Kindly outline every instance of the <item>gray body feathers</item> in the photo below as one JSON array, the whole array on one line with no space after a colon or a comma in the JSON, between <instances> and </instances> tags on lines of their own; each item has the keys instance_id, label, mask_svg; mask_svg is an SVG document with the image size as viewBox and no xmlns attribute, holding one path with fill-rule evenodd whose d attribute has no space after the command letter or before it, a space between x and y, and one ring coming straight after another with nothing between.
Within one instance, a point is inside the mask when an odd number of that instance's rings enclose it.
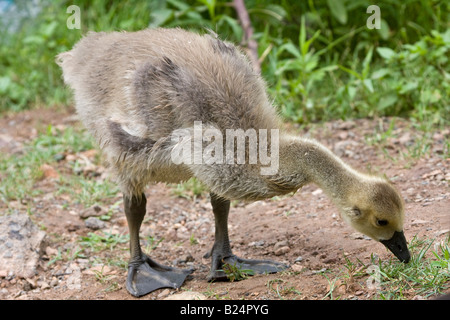
<instances>
[{"instance_id":1,"label":"gray body feathers","mask_svg":"<svg viewBox=\"0 0 450 320\"><path fill-rule=\"evenodd\" d=\"M263 198L277 194L280 190L269 190L275 187L258 175L258 165L213 165L174 165L169 158L173 147L170 138L173 130L192 127L195 121L220 129L270 129L279 128L279 119L266 94L265 82L254 71L246 56L232 44L220 40L211 35L200 35L179 29L150 29L137 32L89 33L71 51L58 55L58 62L62 67L65 81L74 91L76 108L81 120L94 136L102 149L124 193L129 194L139 194L150 181L179 182L195 176L217 194L230 198Z\"/></svg>"}]
</instances>

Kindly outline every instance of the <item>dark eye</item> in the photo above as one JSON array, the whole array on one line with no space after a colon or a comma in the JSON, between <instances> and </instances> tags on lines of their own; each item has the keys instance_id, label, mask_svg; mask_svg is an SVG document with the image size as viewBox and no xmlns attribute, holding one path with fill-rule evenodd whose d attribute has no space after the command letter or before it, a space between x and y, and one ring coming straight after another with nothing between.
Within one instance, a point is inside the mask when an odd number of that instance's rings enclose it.
<instances>
[{"instance_id":1,"label":"dark eye","mask_svg":"<svg viewBox=\"0 0 450 320\"><path fill-rule=\"evenodd\" d=\"M377 220L376 222L378 226L386 226L388 223L388 221L386 220Z\"/></svg>"},{"instance_id":2,"label":"dark eye","mask_svg":"<svg viewBox=\"0 0 450 320\"><path fill-rule=\"evenodd\" d=\"M355 207L352 209L355 215L357 216L361 215L361 212L359 208L357 207Z\"/></svg>"}]
</instances>

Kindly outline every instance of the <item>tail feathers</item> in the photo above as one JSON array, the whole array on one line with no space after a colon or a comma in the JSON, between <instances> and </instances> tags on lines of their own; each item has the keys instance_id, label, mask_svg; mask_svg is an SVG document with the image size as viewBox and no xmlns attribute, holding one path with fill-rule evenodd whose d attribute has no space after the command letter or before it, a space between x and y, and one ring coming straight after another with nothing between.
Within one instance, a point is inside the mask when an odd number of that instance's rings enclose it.
<instances>
[{"instance_id":1,"label":"tail feathers","mask_svg":"<svg viewBox=\"0 0 450 320\"><path fill-rule=\"evenodd\" d=\"M108 128L111 135L113 141L118 148L123 152L134 153L150 150L152 149L156 142L148 138L144 138L136 136L130 134L122 128L121 124L113 121L108 121Z\"/></svg>"}]
</instances>

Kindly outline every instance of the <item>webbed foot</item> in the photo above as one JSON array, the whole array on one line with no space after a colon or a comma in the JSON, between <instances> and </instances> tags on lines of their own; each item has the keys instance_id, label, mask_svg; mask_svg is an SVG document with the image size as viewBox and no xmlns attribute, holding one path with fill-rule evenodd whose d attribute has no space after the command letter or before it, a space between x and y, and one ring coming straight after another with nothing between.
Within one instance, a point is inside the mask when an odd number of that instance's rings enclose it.
<instances>
[{"instance_id":1,"label":"webbed foot","mask_svg":"<svg viewBox=\"0 0 450 320\"><path fill-rule=\"evenodd\" d=\"M237 272L248 275L260 274L269 273L276 273L284 270L288 268L289 266L285 264L273 261L267 260L258 260L244 259L236 256L236 255L232 255L222 259L213 256L213 259L210 272L207 279L209 281L224 281L229 280L229 273L232 272L233 268L236 268ZM226 266L229 265L227 272L226 270Z\"/></svg>"},{"instance_id":2,"label":"webbed foot","mask_svg":"<svg viewBox=\"0 0 450 320\"><path fill-rule=\"evenodd\" d=\"M138 297L142 296L160 288L180 288L187 276L193 272L193 269L180 269L162 265L154 261L143 253L141 259L131 261L129 264L128 274L126 282L126 288L133 296Z\"/></svg>"}]
</instances>

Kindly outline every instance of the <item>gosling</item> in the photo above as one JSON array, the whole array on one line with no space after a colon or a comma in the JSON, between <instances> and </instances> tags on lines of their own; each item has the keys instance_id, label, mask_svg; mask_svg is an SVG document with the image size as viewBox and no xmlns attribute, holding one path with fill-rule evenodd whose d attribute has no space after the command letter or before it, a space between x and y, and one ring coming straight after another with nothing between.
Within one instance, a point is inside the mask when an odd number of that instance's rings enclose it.
<instances>
[{"instance_id":1,"label":"gosling","mask_svg":"<svg viewBox=\"0 0 450 320\"><path fill-rule=\"evenodd\" d=\"M77 112L81 120L96 140L123 194L124 208L130 235L130 257L126 286L131 295L139 297L162 287L179 288L193 270L170 267L158 263L142 252L138 234L146 211L145 187L150 183L158 182L177 183L195 177L208 188L215 220L215 241L208 255L212 260L208 280L224 280L223 264L230 264L259 273L274 273L288 268L284 264L267 260L251 260L238 257L232 253L228 235L228 217L231 200L258 200L293 192L309 183L315 183L331 198L339 209L343 220L358 231L383 244L402 262L409 262L410 256L403 231L404 205L401 197L393 185L385 179L357 172L316 141L292 135L283 130L278 116L266 93L266 86L260 75L255 72L245 54L231 43L220 40L213 32L202 35L180 29L149 29L135 32L90 33L77 43L72 50L58 55L57 62L62 68L65 83L73 89ZM229 130L244 134L239 154L239 137L236 133L236 144L221 140ZM259 157L252 157L252 146L258 144ZM221 157L224 150L232 154Z\"/></svg>"}]
</instances>

